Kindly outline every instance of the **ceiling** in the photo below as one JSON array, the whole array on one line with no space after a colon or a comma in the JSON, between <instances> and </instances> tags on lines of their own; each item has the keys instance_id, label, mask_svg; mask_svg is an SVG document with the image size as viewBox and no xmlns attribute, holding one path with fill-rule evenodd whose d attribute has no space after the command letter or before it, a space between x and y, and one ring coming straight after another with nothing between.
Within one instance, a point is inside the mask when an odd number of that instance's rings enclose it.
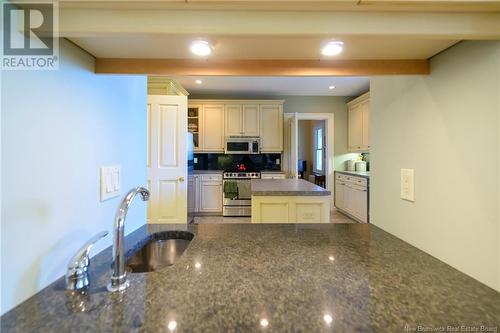
<instances>
[{"instance_id":1,"label":"ceiling","mask_svg":"<svg viewBox=\"0 0 500 333\"><path fill-rule=\"evenodd\" d=\"M365 77L244 77L212 76L181 76L175 78L191 95L210 95L218 97L260 97L297 96L357 96L369 90L369 78ZM202 80L202 84L195 83L195 80ZM328 88L332 85L336 87L332 91Z\"/></svg>"},{"instance_id":2,"label":"ceiling","mask_svg":"<svg viewBox=\"0 0 500 333\"><path fill-rule=\"evenodd\" d=\"M98 58L160 58L189 59L196 58L189 50L190 43L196 39L203 38L209 41L213 46L213 52L210 59L319 59L324 58L320 53L322 45L332 39L344 41L344 51L334 59L427 59L458 42L456 39L421 38L408 36L338 36L334 38L329 38L322 36L233 36L229 35L221 36L202 36L162 34L128 34L101 34L97 36L70 37L70 40L93 55Z\"/></svg>"}]
</instances>

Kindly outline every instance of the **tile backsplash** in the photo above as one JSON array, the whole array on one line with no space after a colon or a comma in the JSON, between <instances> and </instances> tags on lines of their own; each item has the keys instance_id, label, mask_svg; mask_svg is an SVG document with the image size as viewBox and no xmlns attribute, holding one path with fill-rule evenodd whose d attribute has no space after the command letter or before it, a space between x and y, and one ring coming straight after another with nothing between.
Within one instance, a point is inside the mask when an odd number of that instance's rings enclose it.
<instances>
[{"instance_id":1,"label":"tile backsplash","mask_svg":"<svg viewBox=\"0 0 500 333\"><path fill-rule=\"evenodd\" d=\"M248 169L280 171L281 169L281 154L232 154L200 153L195 153L194 155L196 163L194 165L194 170L220 170L235 169L237 165L242 163L246 165Z\"/></svg>"}]
</instances>

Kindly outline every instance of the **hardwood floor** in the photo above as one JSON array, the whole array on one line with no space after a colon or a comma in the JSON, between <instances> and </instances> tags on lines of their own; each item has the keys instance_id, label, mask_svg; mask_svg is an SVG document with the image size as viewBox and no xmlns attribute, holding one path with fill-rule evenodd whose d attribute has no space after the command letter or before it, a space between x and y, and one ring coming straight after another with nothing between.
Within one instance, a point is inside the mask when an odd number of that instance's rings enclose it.
<instances>
[{"instance_id":1,"label":"hardwood floor","mask_svg":"<svg viewBox=\"0 0 500 333\"><path fill-rule=\"evenodd\" d=\"M194 219L194 223L202 224L205 223L250 223L250 217L234 217L212 216L196 216ZM331 213L330 218L331 216L331 223L357 223L354 220L338 211L335 208Z\"/></svg>"}]
</instances>

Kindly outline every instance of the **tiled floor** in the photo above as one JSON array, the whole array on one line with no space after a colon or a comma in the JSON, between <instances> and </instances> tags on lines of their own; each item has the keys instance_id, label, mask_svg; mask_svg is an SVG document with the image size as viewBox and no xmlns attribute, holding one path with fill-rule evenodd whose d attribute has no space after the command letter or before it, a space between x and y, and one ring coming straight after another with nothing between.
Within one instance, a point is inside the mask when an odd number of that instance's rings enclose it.
<instances>
[{"instance_id":1,"label":"tiled floor","mask_svg":"<svg viewBox=\"0 0 500 333\"><path fill-rule=\"evenodd\" d=\"M194 223L250 223L250 217L234 217L212 216L196 216L194 219ZM341 213L335 209L331 213L330 218L331 216L331 223L357 223L353 219Z\"/></svg>"}]
</instances>

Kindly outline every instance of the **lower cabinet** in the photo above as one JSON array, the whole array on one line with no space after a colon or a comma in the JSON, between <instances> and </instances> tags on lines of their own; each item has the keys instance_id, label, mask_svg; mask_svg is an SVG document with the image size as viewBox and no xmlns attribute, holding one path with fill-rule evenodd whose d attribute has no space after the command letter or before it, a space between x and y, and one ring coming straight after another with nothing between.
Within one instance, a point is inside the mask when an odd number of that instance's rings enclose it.
<instances>
[{"instance_id":1,"label":"lower cabinet","mask_svg":"<svg viewBox=\"0 0 500 333\"><path fill-rule=\"evenodd\" d=\"M188 212L192 213L194 212L198 212L199 208L198 207L198 202L197 198L198 196L199 180L199 176L197 175L190 175L188 178L188 186L187 190L188 202Z\"/></svg>"},{"instance_id":2,"label":"lower cabinet","mask_svg":"<svg viewBox=\"0 0 500 333\"><path fill-rule=\"evenodd\" d=\"M252 196L252 206L251 223L330 223L330 195L326 196Z\"/></svg>"},{"instance_id":3,"label":"lower cabinet","mask_svg":"<svg viewBox=\"0 0 500 333\"><path fill-rule=\"evenodd\" d=\"M222 213L222 195L223 191L222 186L222 174L202 174L200 175L193 175L188 178L188 208L190 212L197 213Z\"/></svg>"},{"instance_id":4,"label":"lower cabinet","mask_svg":"<svg viewBox=\"0 0 500 333\"><path fill-rule=\"evenodd\" d=\"M360 222L367 223L369 220L368 208L369 204L368 189L369 189L368 182L366 178L340 174L336 174L335 189L335 206L340 210L354 218Z\"/></svg>"}]
</instances>

